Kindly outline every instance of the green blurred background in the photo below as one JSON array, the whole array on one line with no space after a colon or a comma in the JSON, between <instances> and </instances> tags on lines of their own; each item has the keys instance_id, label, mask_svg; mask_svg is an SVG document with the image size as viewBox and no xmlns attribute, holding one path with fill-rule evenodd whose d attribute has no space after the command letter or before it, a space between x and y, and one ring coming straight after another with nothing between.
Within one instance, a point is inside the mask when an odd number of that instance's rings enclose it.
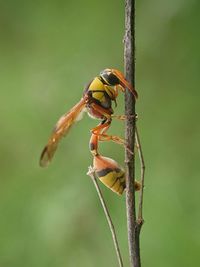
<instances>
[{"instance_id":1,"label":"green blurred background","mask_svg":"<svg viewBox=\"0 0 200 267\"><path fill-rule=\"evenodd\" d=\"M41 169L38 164L39 156L57 119L79 101L85 84L103 69L109 67L123 69L124 1L91 1L61 1L49 0L37 1L9 0L0 2L0 79L1 83L0 98L0 118L1 122L0 141L0 215L0 267L39 267L118 266L109 230L93 185L85 173L92 160L88 147L90 135L89 129L96 125L97 121L92 120L86 115L62 142L51 165L46 169ZM145 222L141 235L141 256L144 267L175 267L198 266L200 246L199 218L199 133L200 127L197 117L199 113L199 77L200 57L199 18L200 2L182 0L158 1L139 0L137 4L136 33L136 63L137 67L136 82L139 98L137 103L138 123L147 167L146 171L144 211ZM102 187L117 230L125 265L129 267L126 226L125 196L119 197L103 186ZM101 144L101 152L123 164L124 152L122 148L112 143ZM123 136L123 122L113 122L110 132ZM123 114L124 106L122 94L119 98L116 114Z\"/></svg>"}]
</instances>

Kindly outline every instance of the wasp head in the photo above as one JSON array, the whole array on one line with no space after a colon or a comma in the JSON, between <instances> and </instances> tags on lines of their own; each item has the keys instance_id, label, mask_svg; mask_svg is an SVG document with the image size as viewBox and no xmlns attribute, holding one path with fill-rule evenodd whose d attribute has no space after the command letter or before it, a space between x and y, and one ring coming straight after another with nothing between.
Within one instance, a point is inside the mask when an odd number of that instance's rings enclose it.
<instances>
[{"instance_id":1,"label":"wasp head","mask_svg":"<svg viewBox=\"0 0 200 267\"><path fill-rule=\"evenodd\" d=\"M129 90L134 96L136 99L138 96L138 95L136 91L132 86L125 78L123 74L123 73L118 70L114 69L106 69L100 72L100 74L101 79L108 85L111 86L119 85L121 87L122 91L125 91L125 88L128 88Z\"/></svg>"}]
</instances>

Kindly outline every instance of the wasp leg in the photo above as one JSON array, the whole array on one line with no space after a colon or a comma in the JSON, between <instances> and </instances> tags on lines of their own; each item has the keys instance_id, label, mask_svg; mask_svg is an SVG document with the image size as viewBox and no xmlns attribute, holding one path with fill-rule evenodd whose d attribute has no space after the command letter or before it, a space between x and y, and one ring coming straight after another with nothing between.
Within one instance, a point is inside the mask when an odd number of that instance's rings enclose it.
<instances>
[{"instance_id":1,"label":"wasp leg","mask_svg":"<svg viewBox=\"0 0 200 267\"><path fill-rule=\"evenodd\" d=\"M137 120L138 119L138 115L136 114L132 115L111 115L111 118L114 118L119 120L123 120L123 121L128 119L135 118Z\"/></svg>"},{"instance_id":2,"label":"wasp leg","mask_svg":"<svg viewBox=\"0 0 200 267\"><path fill-rule=\"evenodd\" d=\"M125 140L115 135L110 135L106 134L106 133L110 126L111 122L111 120L106 121L106 122L99 125L91 130L92 134L98 136L98 140L101 141L112 141L118 144L123 145L132 155L133 153L128 146L125 141Z\"/></svg>"},{"instance_id":3,"label":"wasp leg","mask_svg":"<svg viewBox=\"0 0 200 267\"><path fill-rule=\"evenodd\" d=\"M111 113L111 111L98 105L95 103L91 103L90 106L95 110L99 112L103 116L107 119L113 120L111 119L114 118L120 120L126 120L130 118L135 118L136 120L138 119L138 115L137 114L129 115L115 115Z\"/></svg>"},{"instance_id":4,"label":"wasp leg","mask_svg":"<svg viewBox=\"0 0 200 267\"><path fill-rule=\"evenodd\" d=\"M97 135L96 132L101 132L102 129L105 129L105 127L109 127L111 125L106 123L107 119L104 120L96 127L91 130L92 133L89 144L89 148L93 156L99 155L98 150L98 133ZM95 134L93 133L94 131L96 133Z\"/></svg>"},{"instance_id":5,"label":"wasp leg","mask_svg":"<svg viewBox=\"0 0 200 267\"><path fill-rule=\"evenodd\" d=\"M127 144L126 144L125 140L119 137L114 135L100 134L98 136L98 140L101 141L112 141L120 145L122 145L130 152L128 153L134 154Z\"/></svg>"},{"instance_id":6,"label":"wasp leg","mask_svg":"<svg viewBox=\"0 0 200 267\"><path fill-rule=\"evenodd\" d=\"M92 108L96 111L102 115L103 119L104 122L104 119L111 119L111 117L112 113L114 112L109 109L104 108L95 103L91 103L90 106Z\"/></svg>"},{"instance_id":7,"label":"wasp leg","mask_svg":"<svg viewBox=\"0 0 200 267\"><path fill-rule=\"evenodd\" d=\"M92 103L91 105L94 110L95 110L104 116L105 118L100 125L99 125L91 130L92 134L97 135L99 141L112 141L116 143L124 146L129 152L129 153L134 154L130 148L129 149L128 144L126 144L125 140L119 137L118 136L105 134L110 126L112 119L112 115L109 110L106 109L101 107L95 103Z\"/></svg>"}]
</instances>

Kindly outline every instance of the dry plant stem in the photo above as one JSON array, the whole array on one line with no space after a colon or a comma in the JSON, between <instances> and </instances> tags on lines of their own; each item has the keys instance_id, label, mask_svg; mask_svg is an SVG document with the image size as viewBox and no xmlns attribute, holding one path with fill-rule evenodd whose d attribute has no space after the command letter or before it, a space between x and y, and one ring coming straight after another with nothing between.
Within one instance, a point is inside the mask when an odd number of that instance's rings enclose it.
<instances>
[{"instance_id":1,"label":"dry plant stem","mask_svg":"<svg viewBox=\"0 0 200 267\"><path fill-rule=\"evenodd\" d=\"M137 127L136 125L135 129L136 145L138 149L138 151L141 167L141 181L140 179L141 184L141 188L139 198L138 216L138 219L137 224L140 225L140 229L144 221L143 218L143 202L144 184L145 166L144 158L141 145L140 139Z\"/></svg>"},{"instance_id":2,"label":"dry plant stem","mask_svg":"<svg viewBox=\"0 0 200 267\"><path fill-rule=\"evenodd\" d=\"M141 227L137 224L135 202L135 190L134 186L135 176L135 159L134 154L131 154L126 148L125 153L126 179L126 200L127 222L128 236L129 252L131 267L141 267L140 255L139 236ZM124 48L124 66L126 78L135 87L135 0L125 0L125 25ZM135 113L135 100L132 94L126 89L125 98L125 114L127 118L125 126L125 136L126 142L131 150L134 151L135 143L135 118L131 118Z\"/></svg>"},{"instance_id":3,"label":"dry plant stem","mask_svg":"<svg viewBox=\"0 0 200 267\"><path fill-rule=\"evenodd\" d=\"M123 267L123 263L121 254L117 238L114 226L109 212L107 207L103 196L100 188L98 184L96 176L94 171L92 167L90 165L89 170L87 174L91 177L91 178L93 182L97 192L102 206L111 232L114 245L117 256L117 257L119 264L120 267Z\"/></svg>"}]
</instances>

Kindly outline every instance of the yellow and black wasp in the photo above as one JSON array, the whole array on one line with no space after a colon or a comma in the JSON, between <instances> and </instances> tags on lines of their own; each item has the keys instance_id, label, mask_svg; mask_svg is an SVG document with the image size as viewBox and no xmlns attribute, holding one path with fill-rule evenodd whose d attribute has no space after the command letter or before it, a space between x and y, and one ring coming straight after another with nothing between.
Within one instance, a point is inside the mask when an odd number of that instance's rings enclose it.
<instances>
[{"instance_id":1,"label":"yellow and black wasp","mask_svg":"<svg viewBox=\"0 0 200 267\"><path fill-rule=\"evenodd\" d=\"M125 188L125 174L122 168L118 164L117 162L109 158L101 156L98 151L98 141L107 141L112 140L112 141L127 147L127 145L123 139L115 135L108 135L107 131L111 124L113 116L115 117L111 102L115 102L120 89L123 93L127 87L136 99L138 95L136 91L126 79L120 71L115 69L105 69L86 86L81 99L76 105L59 119L48 141L41 154L40 161L40 166L44 167L48 165L52 158L57 148L60 139L67 134L72 125L81 118L82 113L86 110L91 117L96 119L100 119L101 121L99 125L91 130L92 135L90 141L90 150L93 156L93 163L96 174L105 185L115 192L121 195ZM139 182L135 182L135 187L138 191L140 187ZM119 118L124 116L115 116Z\"/></svg>"}]
</instances>

